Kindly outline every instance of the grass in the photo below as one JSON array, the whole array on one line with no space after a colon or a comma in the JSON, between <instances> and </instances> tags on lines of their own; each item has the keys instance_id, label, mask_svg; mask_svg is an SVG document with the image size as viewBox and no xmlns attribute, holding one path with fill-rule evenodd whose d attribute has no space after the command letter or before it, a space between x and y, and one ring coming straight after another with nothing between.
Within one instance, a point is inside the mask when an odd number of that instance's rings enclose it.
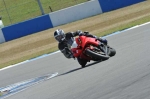
<instances>
[{"instance_id":1,"label":"grass","mask_svg":"<svg viewBox=\"0 0 150 99\"><path fill-rule=\"evenodd\" d=\"M109 34L113 33L117 31L120 31L125 29L130 28L137 25L143 24L147 22L150 22L150 16L146 16L146 17L136 20L126 24L122 25L118 27L113 28L100 33L101 34L97 34L97 36L105 36Z\"/></svg>"},{"instance_id":2,"label":"grass","mask_svg":"<svg viewBox=\"0 0 150 99\"><path fill-rule=\"evenodd\" d=\"M23 21L36 17L42 15L38 4L37 0L3 0L5 1L1 0L0 1L0 16L2 16L2 19L5 26L6 26L17 23ZM53 8L52 9L52 11L60 10L60 9L75 5L83 2L85 2L88 0L40 0L45 13L46 14L50 13L51 11L49 7Z\"/></svg>"}]
</instances>

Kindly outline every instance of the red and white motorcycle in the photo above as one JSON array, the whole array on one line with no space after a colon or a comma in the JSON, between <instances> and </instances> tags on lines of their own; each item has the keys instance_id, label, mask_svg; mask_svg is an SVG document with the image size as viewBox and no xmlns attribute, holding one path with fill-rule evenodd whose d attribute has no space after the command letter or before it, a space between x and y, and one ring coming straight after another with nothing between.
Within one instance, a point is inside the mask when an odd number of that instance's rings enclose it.
<instances>
[{"instance_id":1,"label":"red and white motorcycle","mask_svg":"<svg viewBox=\"0 0 150 99\"><path fill-rule=\"evenodd\" d=\"M111 46L106 45L102 43L98 40L95 39L97 38L93 38L84 36L80 36L76 38L75 39L71 47L71 51L74 57L78 58L76 59L80 58L79 64L83 67L85 67L86 63L90 61L91 60L95 61L99 61L106 60L115 55L116 53L115 49L110 47Z\"/></svg>"}]
</instances>

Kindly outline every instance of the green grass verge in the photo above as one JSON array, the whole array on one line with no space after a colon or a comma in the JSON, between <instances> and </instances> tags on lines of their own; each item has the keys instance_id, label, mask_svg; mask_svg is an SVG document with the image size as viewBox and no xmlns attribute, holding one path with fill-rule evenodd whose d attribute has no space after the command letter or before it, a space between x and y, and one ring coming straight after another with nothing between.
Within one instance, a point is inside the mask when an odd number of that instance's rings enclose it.
<instances>
[{"instance_id":1,"label":"green grass verge","mask_svg":"<svg viewBox=\"0 0 150 99\"><path fill-rule=\"evenodd\" d=\"M105 36L114 32L123 30L131 27L145 23L150 21L150 16L148 16L143 18L142 18L131 22L126 24L121 25L118 27L113 28L97 34L95 35L99 36Z\"/></svg>"},{"instance_id":2,"label":"green grass verge","mask_svg":"<svg viewBox=\"0 0 150 99\"><path fill-rule=\"evenodd\" d=\"M44 54L48 54L56 51L57 50L59 49L57 47L53 47L55 48L46 49L37 53L31 54L32 55L25 56L21 58L14 60L1 64L0 63L0 68L4 68L4 67L8 66L19 63L20 62L22 62L26 60L35 58Z\"/></svg>"},{"instance_id":3,"label":"green grass verge","mask_svg":"<svg viewBox=\"0 0 150 99\"><path fill-rule=\"evenodd\" d=\"M136 25L139 25L150 21L150 16L146 17L145 17L138 20L133 21L127 24L124 24L118 27L113 28L103 32L95 34L98 36L104 36L120 30L122 30L132 27ZM0 68L1 68L11 65L24 61L30 59L40 56L44 54L52 53L53 52L58 50L58 48L56 47L52 48L51 48L38 52L39 53L35 53L31 55L26 56L16 60L13 60L4 64L0 64Z\"/></svg>"}]
</instances>

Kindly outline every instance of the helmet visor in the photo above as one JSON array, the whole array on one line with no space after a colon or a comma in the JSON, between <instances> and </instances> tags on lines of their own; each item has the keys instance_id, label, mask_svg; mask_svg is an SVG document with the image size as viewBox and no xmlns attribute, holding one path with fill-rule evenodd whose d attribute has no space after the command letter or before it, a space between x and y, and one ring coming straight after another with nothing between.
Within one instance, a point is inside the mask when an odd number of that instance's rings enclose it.
<instances>
[{"instance_id":1,"label":"helmet visor","mask_svg":"<svg viewBox=\"0 0 150 99\"><path fill-rule=\"evenodd\" d=\"M57 39L55 40L61 41L62 39L63 37L64 39L63 35L59 35L55 37Z\"/></svg>"}]
</instances>

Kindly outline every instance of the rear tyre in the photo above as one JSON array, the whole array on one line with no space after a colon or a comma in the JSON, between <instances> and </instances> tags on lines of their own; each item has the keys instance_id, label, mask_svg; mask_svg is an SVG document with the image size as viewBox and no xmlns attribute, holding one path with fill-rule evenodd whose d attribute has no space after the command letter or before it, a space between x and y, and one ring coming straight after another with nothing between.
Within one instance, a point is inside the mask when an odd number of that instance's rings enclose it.
<instances>
[{"instance_id":1,"label":"rear tyre","mask_svg":"<svg viewBox=\"0 0 150 99\"><path fill-rule=\"evenodd\" d=\"M101 60L105 60L109 59L109 56L105 54L96 53L96 52L90 50L90 49L87 49L86 51L85 49L85 53L89 56L96 59Z\"/></svg>"},{"instance_id":2,"label":"rear tyre","mask_svg":"<svg viewBox=\"0 0 150 99\"><path fill-rule=\"evenodd\" d=\"M77 58L78 61L82 68L84 68L86 66L87 62L87 60L79 58Z\"/></svg>"}]
</instances>

